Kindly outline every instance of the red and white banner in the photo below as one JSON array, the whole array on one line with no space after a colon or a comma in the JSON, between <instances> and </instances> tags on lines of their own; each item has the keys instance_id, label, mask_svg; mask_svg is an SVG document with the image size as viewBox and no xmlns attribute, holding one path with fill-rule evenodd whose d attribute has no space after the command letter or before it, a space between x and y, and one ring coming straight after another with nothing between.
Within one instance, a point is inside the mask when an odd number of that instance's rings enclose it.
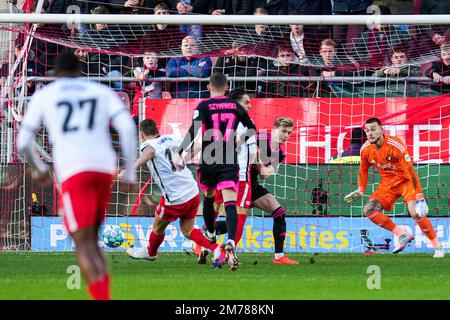
<instances>
[{"instance_id":1,"label":"red and white banner","mask_svg":"<svg viewBox=\"0 0 450 320\"><path fill-rule=\"evenodd\" d=\"M384 126L386 134L398 136L406 142L409 152L416 163L450 163L449 143L450 131L450 98L445 97L429 97L425 98L341 98L325 99L285 98L269 99L255 98L251 100L252 107L249 112L259 130L271 130L275 119L282 116L292 118L297 126L290 140L285 147L288 163L327 163L332 156L346 149L350 143L350 133L353 127L362 127L367 119L373 117L380 118ZM147 99L146 104L146 117L155 120L160 127L161 134L173 134L184 135L192 123L192 114L199 101L194 99L153 100Z\"/></svg>"}]
</instances>

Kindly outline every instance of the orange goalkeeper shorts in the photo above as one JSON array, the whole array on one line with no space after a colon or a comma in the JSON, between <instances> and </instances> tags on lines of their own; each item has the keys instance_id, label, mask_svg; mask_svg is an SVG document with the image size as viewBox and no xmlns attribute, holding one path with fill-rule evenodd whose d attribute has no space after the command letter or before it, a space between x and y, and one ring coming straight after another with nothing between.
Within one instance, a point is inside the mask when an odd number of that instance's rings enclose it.
<instances>
[{"instance_id":1,"label":"orange goalkeeper shorts","mask_svg":"<svg viewBox=\"0 0 450 320\"><path fill-rule=\"evenodd\" d=\"M416 200L416 190L410 180L389 181L389 182L382 180L373 194L368 198L377 200L383 205L383 209L387 211L391 211L393 209L398 198L403 197L403 202L407 203L412 200Z\"/></svg>"}]
</instances>

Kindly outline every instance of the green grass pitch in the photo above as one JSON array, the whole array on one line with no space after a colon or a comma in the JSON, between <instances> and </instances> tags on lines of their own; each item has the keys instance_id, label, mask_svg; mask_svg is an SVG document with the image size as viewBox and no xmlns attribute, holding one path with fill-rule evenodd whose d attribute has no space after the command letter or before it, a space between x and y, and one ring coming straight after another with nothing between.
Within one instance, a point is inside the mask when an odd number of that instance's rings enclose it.
<instances>
[{"instance_id":1,"label":"green grass pitch","mask_svg":"<svg viewBox=\"0 0 450 320\"><path fill-rule=\"evenodd\" d=\"M107 253L112 278L112 295L114 299L188 300L195 299L261 299L265 300L304 299L450 299L450 256L442 259L433 259L431 254L381 254L370 256L359 254L319 254L314 259L315 263L311 263L312 253L293 254L289 256L300 261L300 265L272 265L272 254L254 253L239 253L241 265L235 273L225 268L212 270L210 264L198 265L194 254L181 253L160 253L157 261L133 260L124 253ZM81 288L69 290L67 284L68 276L67 267L76 264L75 253L51 253L26 252L22 253L0 253L0 299L88 299L84 284L81 280ZM368 289L367 285L368 281L373 284L374 273L367 270L373 264L380 268L380 289Z\"/></svg>"}]
</instances>

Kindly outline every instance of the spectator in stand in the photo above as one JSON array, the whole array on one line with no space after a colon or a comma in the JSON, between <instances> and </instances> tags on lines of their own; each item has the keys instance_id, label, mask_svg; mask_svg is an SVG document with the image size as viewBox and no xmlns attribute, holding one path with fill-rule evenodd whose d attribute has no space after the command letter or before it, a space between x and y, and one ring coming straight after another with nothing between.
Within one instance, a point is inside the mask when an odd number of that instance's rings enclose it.
<instances>
[{"instance_id":1,"label":"spectator in stand","mask_svg":"<svg viewBox=\"0 0 450 320\"><path fill-rule=\"evenodd\" d=\"M166 70L167 76L172 78L185 77L192 77L203 78L211 76L212 62L209 57L195 57L199 52L196 38L192 36L186 36L182 41L181 48L183 56L176 58L171 58L168 62ZM173 98L207 98L209 95L206 82L201 82L193 79L186 81L177 81L171 83L171 93Z\"/></svg>"},{"instance_id":2,"label":"spectator in stand","mask_svg":"<svg viewBox=\"0 0 450 320\"><path fill-rule=\"evenodd\" d=\"M372 0L333 0L333 7L332 11L333 15L362 15L366 14L368 7L372 4ZM351 51L351 47L352 39L358 37L364 30L364 25L335 25L333 30L334 34L333 37L339 44L343 44L347 51Z\"/></svg>"},{"instance_id":3,"label":"spectator in stand","mask_svg":"<svg viewBox=\"0 0 450 320\"><path fill-rule=\"evenodd\" d=\"M143 48L142 51L149 50L155 50L153 51L161 50L161 48L177 48L182 40L187 34L180 32L178 25L157 24L156 27L152 26L149 30L154 32L149 32L138 40L139 46ZM169 7L166 3L162 2L157 4L154 8L154 15L170 15ZM167 60L165 59L159 59L159 64L162 68L166 66Z\"/></svg>"},{"instance_id":4,"label":"spectator in stand","mask_svg":"<svg viewBox=\"0 0 450 320\"><path fill-rule=\"evenodd\" d=\"M155 52L149 52L143 56L141 66L137 67L133 70L134 77L136 78L137 83L135 87L135 96L133 100L133 105L131 113L132 117L139 116L139 104L142 100L147 98L152 99L161 99L163 90L163 83L160 81L152 81L152 78L161 78L166 76L165 72L158 67L158 58Z\"/></svg>"},{"instance_id":5,"label":"spectator in stand","mask_svg":"<svg viewBox=\"0 0 450 320\"><path fill-rule=\"evenodd\" d=\"M31 42L30 49L34 51L35 55L36 63L39 64L39 71L47 72L52 70L56 62L58 55L58 51L63 47L57 44L46 41L36 38L32 38ZM52 25L41 23L36 24L39 32L51 34L55 32L55 29L61 29L65 32L67 28L63 29L61 25ZM50 4L48 1L44 1L41 11L41 13L49 13L50 8ZM37 3L38 5L38 0L34 0L30 5L30 13L36 13Z\"/></svg>"},{"instance_id":6,"label":"spectator in stand","mask_svg":"<svg viewBox=\"0 0 450 320\"><path fill-rule=\"evenodd\" d=\"M258 8L262 8L266 9L269 15L287 15L288 13L288 1L286 0L269 0L271 1L263 0L251 0L251 10L255 10Z\"/></svg>"},{"instance_id":7,"label":"spectator in stand","mask_svg":"<svg viewBox=\"0 0 450 320\"><path fill-rule=\"evenodd\" d=\"M273 78L267 83L267 97L274 98L297 97L301 97L308 96L305 92L308 86L308 82L300 82L294 78L299 77L306 76L308 72L306 67L301 66L297 63L299 62L291 48L286 46L280 46L278 50L278 58L270 64L268 74L268 76ZM292 77L292 79L286 80L278 80L279 77Z\"/></svg>"},{"instance_id":8,"label":"spectator in stand","mask_svg":"<svg viewBox=\"0 0 450 320\"><path fill-rule=\"evenodd\" d=\"M267 25L255 25L255 32L258 38L259 37L263 37L269 28L269 26ZM269 15L268 11L265 8L259 7L254 10L253 15Z\"/></svg>"},{"instance_id":9,"label":"spectator in stand","mask_svg":"<svg viewBox=\"0 0 450 320\"><path fill-rule=\"evenodd\" d=\"M208 12L213 15L223 15L221 14L230 15L249 15L251 12L251 0L210 0L209 3L209 8Z\"/></svg>"},{"instance_id":10,"label":"spectator in stand","mask_svg":"<svg viewBox=\"0 0 450 320\"><path fill-rule=\"evenodd\" d=\"M368 66L377 68L390 64L389 54L394 46L402 44L406 46L410 40L409 33L394 25L373 24L370 29L362 33L362 34L359 38L355 39L355 43L353 55L359 63L368 65ZM382 15L390 15L391 13L389 8L384 6L379 6L381 16Z\"/></svg>"},{"instance_id":11,"label":"spectator in stand","mask_svg":"<svg viewBox=\"0 0 450 320\"><path fill-rule=\"evenodd\" d=\"M220 72L226 75L230 81L235 77L246 77L263 76L267 74L268 66L268 60L261 57L255 57L249 56L245 50L245 44L235 41L232 45L232 49L226 52L225 51L225 56L219 58L214 68L214 72ZM260 92L262 90L263 84L254 80L236 81L233 82L233 88L244 90L253 97L258 96L258 83Z\"/></svg>"},{"instance_id":12,"label":"spectator in stand","mask_svg":"<svg viewBox=\"0 0 450 320\"><path fill-rule=\"evenodd\" d=\"M432 36L430 33L431 29L429 26L415 25L408 25L408 31L411 39L408 43L408 56L410 59L419 58L423 58L427 57L427 60L434 60L435 57L439 57L439 45L433 41ZM429 58L430 56L434 56L430 59Z\"/></svg>"},{"instance_id":13,"label":"spectator in stand","mask_svg":"<svg viewBox=\"0 0 450 320\"><path fill-rule=\"evenodd\" d=\"M337 57L337 45L335 41L331 39L324 39L321 43L319 52L320 56L319 60L321 67L313 69L312 70L313 75L318 76L328 77L337 76L342 76L353 75L353 71L356 66L352 64L343 64Z\"/></svg>"},{"instance_id":14,"label":"spectator in stand","mask_svg":"<svg viewBox=\"0 0 450 320\"><path fill-rule=\"evenodd\" d=\"M248 28L244 28L240 35L241 39L239 40L249 45L253 45L253 48L247 47L251 55L252 54L256 54L260 56L276 56L279 43L283 40L283 30L281 26L277 25L255 25L254 32L251 32ZM269 12L264 8L260 7L255 9L253 15L269 15Z\"/></svg>"},{"instance_id":15,"label":"spectator in stand","mask_svg":"<svg viewBox=\"0 0 450 320\"><path fill-rule=\"evenodd\" d=\"M209 0L170 0L173 8L180 14L208 14ZM199 41L201 38L202 30L201 25L180 25L180 31L194 37Z\"/></svg>"},{"instance_id":16,"label":"spectator in stand","mask_svg":"<svg viewBox=\"0 0 450 320\"><path fill-rule=\"evenodd\" d=\"M296 55L299 59L301 63L309 63L308 58L314 55L319 47L321 41L320 36L316 33L309 32L305 32L304 26L300 24L294 25L289 25L289 28L283 28L284 37L284 41L289 43ZM294 10L290 12L290 15L299 15L299 11Z\"/></svg>"},{"instance_id":17,"label":"spectator in stand","mask_svg":"<svg viewBox=\"0 0 450 320\"><path fill-rule=\"evenodd\" d=\"M158 3L154 8L154 15L168 15L170 14L168 5L165 3ZM166 24L158 24L156 25L158 30L164 30L169 26Z\"/></svg>"},{"instance_id":18,"label":"spectator in stand","mask_svg":"<svg viewBox=\"0 0 450 320\"><path fill-rule=\"evenodd\" d=\"M91 2L83 0L52 0L48 8L48 13L57 14L63 14L70 13L68 14L76 13L85 14L89 14L94 7L101 5L108 5L110 0L101 0L95 1L95 6ZM86 24L82 24L72 28L71 30L67 30L68 26L67 24L63 24L58 26L59 29L60 27L63 31L70 32L73 37L78 33L82 34L89 28Z\"/></svg>"},{"instance_id":19,"label":"spectator in stand","mask_svg":"<svg viewBox=\"0 0 450 320\"><path fill-rule=\"evenodd\" d=\"M415 77L420 75L420 66L410 64L409 61L407 50L404 46L397 46L392 49L391 55L391 64L376 71L372 76L383 77L411 77L409 76Z\"/></svg>"},{"instance_id":20,"label":"spectator in stand","mask_svg":"<svg viewBox=\"0 0 450 320\"><path fill-rule=\"evenodd\" d=\"M85 32L82 37L84 41L88 44L96 47L105 48L121 46L126 45L128 42L125 31L129 31L126 26L117 25L113 24L112 25L97 23L90 26L90 29ZM111 14L108 8L103 6L99 6L92 9L91 14Z\"/></svg>"},{"instance_id":21,"label":"spectator in stand","mask_svg":"<svg viewBox=\"0 0 450 320\"><path fill-rule=\"evenodd\" d=\"M45 69L43 65L39 62L37 58L34 50L30 49L27 54L27 62L26 75L27 77L36 76L45 76ZM0 72L0 77L6 80L9 74L10 66L8 62L2 64ZM37 83L38 82L28 81L26 82L27 88L27 94L31 95L35 92ZM14 54L16 59L18 58L23 45L22 41L18 41L15 47ZM23 61L18 66L15 72L15 77L19 76L22 71ZM16 90L20 91L21 86L22 82L19 82ZM0 82L0 88L2 83Z\"/></svg>"},{"instance_id":22,"label":"spectator in stand","mask_svg":"<svg viewBox=\"0 0 450 320\"><path fill-rule=\"evenodd\" d=\"M450 42L444 42L440 47L441 55L441 59L432 63L431 68L426 72L426 76L432 79L435 84L440 84L441 88L441 93L448 93L450 90Z\"/></svg>"},{"instance_id":23,"label":"spectator in stand","mask_svg":"<svg viewBox=\"0 0 450 320\"><path fill-rule=\"evenodd\" d=\"M81 72L82 76L91 76L89 69L88 52L87 52L80 48L76 48L73 53L78 59L81 63ZM95 76L95 75L96 74L92 75Z\"/></svg>"},{"instance_id":24,"label":"spectator in stand","mask_svg":"<svg viewBox=\"0 0 450 320\"><path fill-rule=\"evenodd\" d=\"M109 55L102 53L90 53L88 58L89 64L89 74L93 75L118 78L122 77L124 71L123 69L127 64L130 57L118 55ZM83 38L86 43L92 42L97 46L106 48L123 45L128 42L120 28L116 25L98 24L98 23L90 27L92 28L84 33ZM94 14L109 14L109 10L105 7L99 6L93 9L91 13ZM119 81L114 81L110 84L113 89L119 90L123 90L123 83Z\"/></svg>"},{"instance_id":25,"label":"spectator in stand","mask_svg":"<svg viewBox=\"0 0 450 320\"><path fill-rule=\"evenodd\" d=\"M356 65L350 63L343 64L337 57L336 41L330 39L326 39L321 42L319 53L320 53L320 57L319 62L321 66L312 68L310 70L310 76L330 77L357 76L359 72ZM316 95L323 97L329 97L332 92L332 87L337 85L342 86L343 82L342 81L334 82L323 82L321 81L318 88L316 88Z\"/></svg>"},{"instance_id":26,"label":"spectator in stand","mask_svg":"<svg viewBox=\"0 0 450 320\"><path fill-rule=\"evenodd\" d=\"M450 0L423 0L419 1L417 0L413 0L420 9L420 14L450 14ZM435 25L430 26L423 26L421 27L424 31L432 40L435 44L440 45L446 42L450 41L450 28L447 26Z\"/></svg>"}]
</instances>

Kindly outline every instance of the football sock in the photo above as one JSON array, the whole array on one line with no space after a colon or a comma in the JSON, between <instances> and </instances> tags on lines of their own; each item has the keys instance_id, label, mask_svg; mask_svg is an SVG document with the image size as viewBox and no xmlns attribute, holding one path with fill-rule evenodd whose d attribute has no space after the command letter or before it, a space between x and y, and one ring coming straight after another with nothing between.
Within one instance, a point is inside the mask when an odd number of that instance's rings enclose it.
<instances>
[{"instance_id":1,"label":"football sock","mask_svg":"<svg viewBox=\"0 0 450 320\"><path fill-rule=\"evenodd\" d=\"M415 221L419 226L422 231L427 237L431 242L434 248L436 248L440 247L440 244L435 232L432 224L430 220L426 217L420 217L422 218L415 219Z\"/></svg>"},{"instance_id":2,"label":"football sock","mask_svg":"<svg viewBox=\"0 0 450 320\"><path fill-rule=\"evenodd\" d=\"M89 283L88 287L88 291L93 300L111 300L110 291L110 279L108 274L105 274L103 278L94 282Z\"/></svg>"},{"instance_id":3,"label":"football sock","mask_svg":"<svg viewBox=\"0 0 450 320\"><path fill-rule=\"evenodd\" d=\"M226 234L228 231L226 221L222 220L221 221L217 221L215 224L215 229L216 235Z\"/></svg>"},{"instance_id":4,"label":"football sock","mask_svg":"<svg viewBox=\"0 0 450 320\"><path fill-rule=\"evenodd\" d=\"M241 239L247 216L246 214L238 214L237 217L237 223L236 238L235 238L237 245Z\"/></svg>"},{"instance_id":5,"label":"football sock","mask_svg":"<svg viewBox=\"0 0 450 320\"><path fill-rule=\"evenodd\" d=\"M229 201L224 203L224 206L226 214L226 221L228 232L228 239L231 240L235 241L236 237L236 232L238 220L237 213L236 205L236 201Z\"/></svg>"},{"instance_id":6,"label":"football sock","mask_svg":"<svg viewBox=\"0 0 450 320\"><path fill-rule=\"evenodd\" d=\"M147 249L148 249L149 256L153 256L151 257L157 256L158 249L163 241L164 241L165 235L166 234L158 235L152 231L150 235L149 244Z\"/></svg>"},{"instance_id":7,"label":"football sock","mask_svg":"<svg viewBox=\"0 0 450 320\"><path fill-rule=\"evenodd\" d=\"M190 234L190 239L195 242L201 246L206 248L212 251L214 251L214 250L218 245L217 243L213 244L210 243L202 234L201 230L199 229L193 229Z\"/></svg>"},{"instance_id":8,"label":"football sock","mask_svg":"<svg viewBox=\"0 0 450 320\"><path fill-rule=\"evenodd\" d=\"M207 229L210 233L214 233L215 212L214 207L214 197L208 198L209 197L204 197L203 206L203 216Z\"/></svg>"},{"instance_id":9,"label":"football sock","mask_svg":"<svg viewBox=\"0 0 450 320\"><path fill-rule=\"evenodd\" d=\"M275 259L279 259L283 257L284 255L284 253L275 253Z\"/></svg>"},{"instance_id":10,"label":"football sock","mask_svg":"<svg viewBox=\"0 0 450 320\"><path fill-rule=\"evenodd\" d=\"M390 231L394 233L395 235L400 236L404 231L399 227L387 216L378 211L375 211L371 213L366 215L366 217L379 226Z\"/></svg>"},{"instance_id":11,"label":"football sock","mask_svg":"<svg viewBox=\"0 0 450 320\"><path fill-rule=\"evenodd\" d=\"M218 209L216 212L215 210L215 215L214 222L216 222L220 212L219 211Z\"/></svg>"},{"instance_id":12,"label":"football sock","mask_svg":"<svg viewBox=\"0 0 450 320\"><path fill-rule=\"evenodd\" d=\"M273 233L275 245L275 253L282 253L283 251L284 242L286 234L286 223L285 216L286 212L285 208L279 207L273 211L271 215L274 220L273 223Z\"/></svg>"}]
</instances>

